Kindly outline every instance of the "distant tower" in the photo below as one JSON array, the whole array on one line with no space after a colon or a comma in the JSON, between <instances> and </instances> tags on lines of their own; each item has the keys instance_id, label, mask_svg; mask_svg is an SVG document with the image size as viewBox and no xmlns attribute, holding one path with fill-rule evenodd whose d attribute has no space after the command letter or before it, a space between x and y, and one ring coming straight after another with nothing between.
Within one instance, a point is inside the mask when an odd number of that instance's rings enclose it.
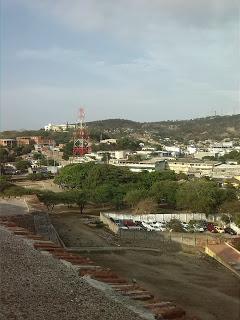
<instances>
[{"instance_id":1,"label":"distant tower","mask_svg":"<svg viewBox=\"0 0 240 320\"><path fill-rule=\"evenodd\" d=\"M87 128L85 122L85 110L82 108L80 108L79 113L79 123L76 124L76 130L75 128L73 139L74 137L73 154L73 155L78 156L83 156L91 152L91 149L89 143L89 137Z\"/></svg>"}]
</instances>

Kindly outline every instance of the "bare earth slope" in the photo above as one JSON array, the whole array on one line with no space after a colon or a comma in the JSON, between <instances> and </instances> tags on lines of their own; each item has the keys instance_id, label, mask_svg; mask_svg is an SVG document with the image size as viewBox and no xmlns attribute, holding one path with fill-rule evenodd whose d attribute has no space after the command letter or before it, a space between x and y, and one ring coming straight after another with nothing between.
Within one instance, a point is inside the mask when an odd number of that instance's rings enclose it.
<instances>
[{"instance_id":1,"label":"bare earth slope","mask_svg":"<svg viewBox=\"0 0 240 320\"><path fill-rule=\"evenodd\" d=\"M0 227L0 320L58 320L62 319L67 320L94 320L98 319L107 320L124 320L122 319L137 320L140 318L116 302L110 301L99 291L89 286L84 280L80 279L74 271L51 257L45 256L32 248L24 241L12 235Z\"/></svg>"}]
</instances>

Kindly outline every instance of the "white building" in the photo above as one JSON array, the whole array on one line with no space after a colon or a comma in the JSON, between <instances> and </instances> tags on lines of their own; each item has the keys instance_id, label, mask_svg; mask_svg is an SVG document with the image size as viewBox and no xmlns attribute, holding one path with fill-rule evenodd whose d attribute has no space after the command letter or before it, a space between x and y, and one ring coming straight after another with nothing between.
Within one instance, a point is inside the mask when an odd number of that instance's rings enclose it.
<instances>
[{"instance_id":1,"label":"white building","mask_svg":"<svg viewBox=\"0 0 240 320\"><path fill-rule=\"evenodd\" d=\"M114 165L120 167L124 167L129 168L130 171L135 172L139 172L146 171L151 172L165 170L165 160L151 161L143 161L136 163L129 162L126 160L117 160L111 159L109 162L109 164Z\"/></svg>"},{"instance_id":2,"label":"white building","mask_svg":"<svg viewBox=\"0 0 240 320\"><path fill-rule=\"evenodd\" d=\"M220 164L219 162L213 161L204 162L195 160L181 159L178 160L168 161L167 160L166 169L172 170L178 174L180 173L184 173L188 175L192 175L197 177L206 176L207 176L211 177L214 167Z\"/></svg>"},{"instance_id":3,"label":"white building","mask_svg":"<svg viewBox=\"0 0 240 320\"><path fill-rule=\"evenodd\" d=\"M194 146L188 146L187 149L187 153L191 155L191 154L195 154L197 152L197 148Z\"/></svg>"},{"instance_id":4,"label":"white building","mask_svg":"<svg viewBox=\"0 0 240 320\"><path fill-rule=\"evenodd\" d=\"M171 155L174 157L176 157L180 155L181 153L181 148L177 146L164 146L164 151L171 152Z\"/></svg>"},{"instance_id":5,"label":"white building","mask_svg":"<svg viewBox=\"0 0 240 320\"><path fill-rule=\"evenodd\" d=\"M240 165L228 164L221 164L217 166L213 169L213 172L212 177L215 178L220 178L224 179L231 178L235 177L240 176Z\"/></svg>"},{"instance_id":6,"label":"white building","mask_svg":"<svg viewBox=\"0 0 240 320\"><path fill-rule=\"evenodd\" d=\"M118 143L117 142L117 140L115 139L103 139L105 140L101 140L100 143L101 144L108 144L109 145Z\"/></svg>"},{"instance_id":7,"label":"white building","mask_svg":"<svg viewBox=\"0 0 240 320\"><path fill-rule=\"evenodd\" d=\"M212 152L217 153L220 155L223 155L229 153L234 150L233 147L233 142L224 142L220 143L216 143L209 146L208 151Z\"/></svg>"},{"instance_id":8,"label":"white building","mask_svg":"<svg viewBox=\"0 0 240 320\"><path fill-rule=\"evenodd\" d=\"M67 131L67 130L72 128L76 128L76 124L56 124L56 125L49 123L51 124L47 124L49 125L44 126L44 130L47 131L54 131L56 132Z\"/></svg>"},{"instance_id":9,"label":"white building","mask_svg":"<svg viewBox=\"0 0 240 320\"><path fill-rule=\"evenodd\" d=\"M202 159L204 157L215 157L219 154L218 153L211 151L213 152L207 151L199 151L194 154L194 158L198 159Z\"/></svg>"}]
</instances>

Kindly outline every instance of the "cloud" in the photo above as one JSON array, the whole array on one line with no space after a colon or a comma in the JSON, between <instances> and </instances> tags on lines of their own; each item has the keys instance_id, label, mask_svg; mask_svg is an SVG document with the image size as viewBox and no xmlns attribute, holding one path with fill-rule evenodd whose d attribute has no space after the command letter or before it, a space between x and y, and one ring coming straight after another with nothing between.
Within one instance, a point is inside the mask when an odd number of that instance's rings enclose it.
<instances>
[{"instance_id":1,"label":"cloud","mask_svg":"<svg viewBox=\"0 0 240 320\"><path fill-rule=\"evenodd\" d=\"M15 44L6 48L5 60L3 113L6 125L12 123L12 127L24 127L24 120L18 124L22 114L32 114L32 126L42 125L49 121L57 121L72 120L80 102L89 109L89 119L120 117L145 120L192 117L207 114L210 108L229 110L240 103L237 91L239 87L239 45L239 5L237 0L123 0L119 1L109 0L2 0L16 14L21 14L26 24L22 29L17 19L8 20L9 36L4 38ZM43 23L44 27L40 37L36 37ZM30 31L22 36L25 27ZM53 31L48 33L53 26Z\"/></svg>"},{"instance_id":2,"label":"cloud","mask_svg":"<svg viewBox=\"0 0 240 320\"><path fill-rule=\"evenodd\" d=\"M70 60L82 59L80 58L87 54L82 50L75 50L56 47L49 47L51 48L39 49L22 49L16 52L16 57L24 60L26 59L39 60L50 60L57 61L65 60L72 61Z\"/></svg>"},{"instance_id":3,"label":"cloud","mask_svg":"<svg viewBox=\"0 0 240 320\"><path fill-rule=\"evenodd\" d=\"M18 3L38 11L43 14L53 17L58 23L66 25L78 31L101 31L117 33L123 36L139 33L145 34L153 31L160 26L170 22L186 27L209 28L221 26L223 23L234 22L239 23L239 4L238 0L171 0L123 0L119 1L107 0L47 0L36 1L30 0L14 0Z\"/></svg>"},{"instance_id":4,"label":"cloud","mask_svg":"<svg viewBox=\"0 0 240 320\"><path fill-rule=\"evenodd\" d=\"M190 82L182 82L180 86L173 86L171 95L169 95L168 89L161 91L151 88L141 90L137 87L95 88L93 93L92 87L81 88L77 86L73 87L62 87L60 91L59 86L30 86L13 88L4 91L1 98L3 103L3 113L2 122L4 129L29 127L28 128L41 127L49 122L56 123L76 120L78 107L83 105L87 111L87 120L94 120L106 118L128 118L133 120L148 121L174 119L181 119L208 115L212 108L218 111L232 112L233 108L239 108L238 99L238 92L233 90L226 91L214 90L211 87L204 84L200 86ZM28 114L31 120L27 122L21 114ZM175 96L178 96L178 101L176 105Z\"/></svg>"}]
</instances>

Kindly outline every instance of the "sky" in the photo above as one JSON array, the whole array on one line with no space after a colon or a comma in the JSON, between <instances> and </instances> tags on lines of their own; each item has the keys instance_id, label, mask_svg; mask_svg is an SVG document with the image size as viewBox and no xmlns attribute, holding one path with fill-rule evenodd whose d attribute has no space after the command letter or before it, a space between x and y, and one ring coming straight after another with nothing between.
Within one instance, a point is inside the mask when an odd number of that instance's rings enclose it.
<instances>
[{"instance_id":1,"label":"sky","mask_svg":"<svg viewBox=\"0 0 240 320\"><path fill-rule=\"evenodd\" d=\"M219 114L240 113L239 75L240 71L240 6L238 0L78 0L1 0L1 25L0 50L1 74L0 91L1 95L0 130L13 129L38 129L49 123L62 123L77 121L79 107L85 107L87 121L100 119L119 118L140 121L153 121L186 119Z\"/></svg>"}]
</instances>

